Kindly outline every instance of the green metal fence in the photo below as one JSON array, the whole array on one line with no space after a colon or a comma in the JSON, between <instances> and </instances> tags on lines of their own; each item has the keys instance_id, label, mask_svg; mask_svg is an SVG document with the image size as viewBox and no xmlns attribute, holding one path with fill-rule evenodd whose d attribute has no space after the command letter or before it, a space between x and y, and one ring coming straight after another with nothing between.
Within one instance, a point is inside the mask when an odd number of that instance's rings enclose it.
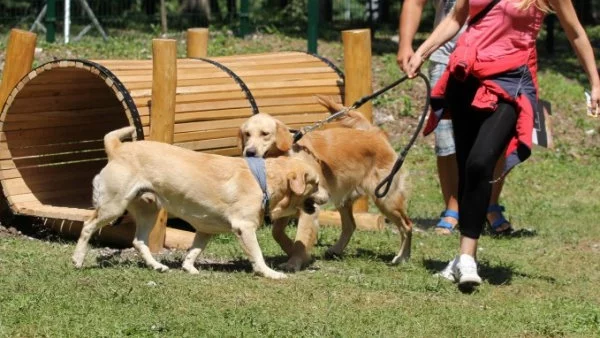
<instances>
[{"instance_id":1,"label":"green metal fence","mask_svg":"<svg viewBox=\"0 0 600 338\"><path fill-rule=\"evenodd\" d=\"M299 33L306 34L308 25L308 3L313 0L165 0L168 16L169 28L175 30L196 26L224 26L236 30L240 28L240 22L247 22L249 30L271 28L285 31L294 30ZM321 28L388 27L396 29L402 0L317 0ZM160 28L160 0L86 0L104 28L155 30ZM30 28L46 3L46 0L0 0L0 32L4 32L13 27ZM572 0L576 8L580 20L585 24L597 23L600 19L600 0ZM71 0L71 18L73 25L87 25L89 20L78 0ZM63 24L64 0L56 0L56 8L58 32ZM241 13L244 3L248 3L248 17ZM429 15L432 11L431 3L438 0L430 0L427 9ZM207 11L211 13L209 18L204 15Z\"/></svg>"}]
</instances>

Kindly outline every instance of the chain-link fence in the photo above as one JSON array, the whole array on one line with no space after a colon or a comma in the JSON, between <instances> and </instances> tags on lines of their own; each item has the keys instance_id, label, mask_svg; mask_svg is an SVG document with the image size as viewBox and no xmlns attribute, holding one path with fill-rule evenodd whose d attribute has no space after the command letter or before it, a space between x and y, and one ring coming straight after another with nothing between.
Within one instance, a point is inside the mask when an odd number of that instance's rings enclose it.
<instances>
[{"instance_id":1,"label":"chain-link fence","mask_svg":"<svg viewBox=\"0 0 600 338\"><path fill-rule=\"evenodd\" d=\"M178 29L193 26L204 26L208 24L220 26L234 26L238 24L239 18L240 0L165 0L168 25L170 29ZM402 0L320 0L320 14L323 25L359 25L385 23L395 24ZM160 0L86 0L95 15L105 28L152 29L160 24ZM306 14L307 0L250 0L250 21L254 27L269 26L280 29L290 29L303 30L307 20ZM47 3L43 0L0 0L0 29L5 30L12 27L30 28ZM71 0L71 20L74 25L89 23L89 19L81 5L80 0ZM57 25L62 27L64 12L64 0L56 0ZM41 17L40 23L45 23L45 18Z\"/></svg>"},{"instance_id":2,"label":"chain-link fence","mask_svg":"<svg viewBox=\"0 0 600 338\"><path fill-rule=\"evenodd\" d=\"M362 26L379 27L386 26L396 28L402 0L318 0L322 27L341 27ZM183 29L187 27L213 25L235 28L239 23L239 11L242 0L164 0L169 29ZM86 0L103 27L108 28L135 29L147 30L160 29L160 0ZM247 0L249 4L249 13L250 23L256 28L267 26L282 30L304 31L307 23L307 0ZM46 0L0 0L0 30L5 31L12 27L31 28L36 18L43 11ZM600 17L600 0L573 0L580 20L585 24L595 23ZM80 0L71 0L71 20L74 25L87 25L90 21L82 7ZM57 26L62 27L64 12L64 0L56 0ZM432 14L431 3L439 0L431 0L425 15Z\"/></svg>"}]
</instances>

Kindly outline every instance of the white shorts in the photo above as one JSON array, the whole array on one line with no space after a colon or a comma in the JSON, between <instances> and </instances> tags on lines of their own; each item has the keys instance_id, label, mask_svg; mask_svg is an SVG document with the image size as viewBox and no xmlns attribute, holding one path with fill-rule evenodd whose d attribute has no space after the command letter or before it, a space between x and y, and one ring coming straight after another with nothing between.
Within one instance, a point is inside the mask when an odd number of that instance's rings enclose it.
<instances>
[{"instance_id":1,"label":"white shorts","mask_svg":"<svg viewBox=\"0 0 600 338\"><path fill-rule=\"evenodd\" d=\"M434 131L435 145L435 152L438 157L449 156L455 154L456 150L455 146L452 123L451 120L443 119L439 121L438 125ZM437 82L446 68L446 64L433 61L430 61L429 74L431 85L434 86Z\"/></svg>"}]
</instances>

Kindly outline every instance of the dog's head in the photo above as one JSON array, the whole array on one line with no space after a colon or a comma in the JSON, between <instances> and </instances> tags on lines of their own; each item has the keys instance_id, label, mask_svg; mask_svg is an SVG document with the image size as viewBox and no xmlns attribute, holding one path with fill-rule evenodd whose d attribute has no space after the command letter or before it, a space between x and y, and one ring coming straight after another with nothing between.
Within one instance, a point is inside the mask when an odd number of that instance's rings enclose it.
<instances>
[{"instance_id":1,"label":"dog's head","mask_svg":"<svg viewBox=\"0 0 600 338\"><path fill-rule=\"evenodd\" d=\"M272 213L275 219L277 218L294 215L299 208L310 214L315 213L317 205L325 204L329 198L329 194L319 183L320 178L316 170L309 165L298 159L284 158L288 163L290 170L286 172L287 188L280 200L276 201L276 205L273 206Z\"/></svg>"},{"instance_id":2,"label":"dog's head","mask_svg":"<svg viewBox=\"0 0 600 338\"><path fill-rule=\"evenodd\" d=\"M269 115L264 113L260 113L250 117L239 129L238 138L238 147L242 149L242 155L248 157L275 157L286 154L291 148L293 141L292 135L285 124Z\"/></svg>"}]
</instances>

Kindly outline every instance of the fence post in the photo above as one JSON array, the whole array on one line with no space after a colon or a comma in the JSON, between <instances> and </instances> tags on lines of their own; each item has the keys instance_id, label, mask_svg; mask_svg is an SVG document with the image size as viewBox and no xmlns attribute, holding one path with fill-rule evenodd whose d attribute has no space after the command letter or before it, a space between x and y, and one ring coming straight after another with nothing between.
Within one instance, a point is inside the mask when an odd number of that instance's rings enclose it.
<instances>
[{"instance_id":1,"label":"fence post","mask_svg":"<svg viewBox=\"0 0 600 338\"><path fill-rule=\"evenodd\" d=\"M187 46L187 58L202 58L207 56L209 32L208 28L191 28L187 30L186 48Z\"/></svg>"},{"instance_id":2,"label":"fence post","mask_svg":"<svg viewBox=\"0 0 600 338\"><path fill-rule=\"evenodd\" d=\"M150 119L150 139L156 141L172 144L174 139L174 124L175 102L177 79L177 49L176 40L168 39L152 39L153 64L152 79L152 101ZM165 209L161 209L159 213L154 227L150 235L148 246L152 252L157 252L163 248L164 244L166 231L167 213Z\"/></svg>"},{"instance_id":3,"label":"fence post","mask_svg":"<svg viewBox=\"0 0 600 338\"><path fill-rule=\"evenodd\" d=\"M55 42L56 22L56 0L47 0L47 8L45 21L46 23L46 41L50 43Z\"/></svg>"},{"instance_id":4,"label":"fence post","mask_svg":"<svg viewBox=\"0 0 600 338\"><path fill-rule=\"evenodd\" d=\"M241 37L245 37L249 33L250 29L249 24L249 0L241 0L240 5L240 15L239 13L240 21L240 29L239 33Z\"/></svg>"},{"instance_id":5,"label":"fence post","mask_svg":"<svg viewBox=\"0 0 600 338\"><path fill-rule=\"evenodd\" d=\"M37 34L18 29L11 29L7 45L4 69L0 86L0 112L3 108L4 104L10 93L16 85L25 75L31 71L32 67L33 58L34 59Z\"/></svg>"},{"instance_id":6,"label":"fence post","mask_svg":"<svg viewBox=\"0 0 600 338\"><path fill-rule=\"evenodd\" d=\"M372 94L371 45L371 35L369 29L358 29L342 31L342 38L344 50L345 88L345 105L350 106L357 100L366 95ZM357 212L368 212L368 198L362 197L354 203L353 210ZM369 121L372 121L372 103L370 100L358 109Z\"/></svg>"},{"instance_id":7,"label":"fence post","mask_svg":"<svg viewBox=\"0 0 600 338\"><path fill-rule=\"evenodd\" d=\"M308 0L308 40L307 45L308 52L312 53L317 54L317 41L318 37L319 17L319 0Z\"/></svg>"}]
</instances>

